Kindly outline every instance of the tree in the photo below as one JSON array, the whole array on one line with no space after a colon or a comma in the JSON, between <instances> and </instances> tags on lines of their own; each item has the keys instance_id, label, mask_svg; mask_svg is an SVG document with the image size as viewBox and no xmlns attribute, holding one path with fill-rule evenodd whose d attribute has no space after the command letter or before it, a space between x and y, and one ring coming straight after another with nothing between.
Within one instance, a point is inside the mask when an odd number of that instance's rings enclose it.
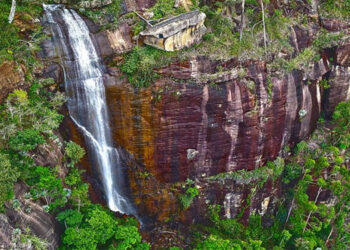
<instances>
[{"instance_id":1,"label":"tree","mask_svg":"<svg viewBox=\"0 0 350 250\"><path fill-rule=\"evenodd\" d=\"M241 20L240 35L240 41L242 40L243 34L243 30L245 26L245 20L244 16L245 10L245 0L242 0L242 5L241 9L242 7Z\"/></svg>"},{"instance_id":2,"label":"tree","mask_svg":"<svg viewBox=\"0 0 350 250\"><path fill-rule=\"evenodd\" d=\"M80 146L74 142L70 141L69 143L68 141L66 148L65 146L66 155L68 156L71 161L68 165L68 166L72 167L77 163L79 162L81 158L85 155L85 150Z\"/></svg>"},{"instance_id":3,"label":"tree","mask_svg":"<svg viewBox=\"0 0 350 250\"><path fill-rule=\"evenodd\" d=\"M64 224L66 228L62 240L65 246L69 249L94 249L101 248L109 245L109 249L149 249L149 244L141 242L142 238L138 231L137 222L136 220L132 218L118 219L109 211L99 205L92 205L83 208L81 212L71 209L58 213L57 220Z\"/></svg>"},{"instance_id":4,"label":"tree","mask_svg":"<svg viewBox=\"0 0 350 250\"><path fill-rule=\"evenodd\" d=\"M8 19L9 23L13 23L12 22L14 18L16 7L16 0L12 0L12 3L10 13Z\"/></svg>"},{"instance_id":5,"label":"tree","mask_svg":"<svg viewBox=\"0 0 350 250\"><path fill-rule=\"evenodd\" d=\"M79 226L82 221L83 217L83 215L79 212L75 210L71 209L67 209L57 215L57 217L56 217L59 222L63 222L64 223L66 228L70 227L74 227Z\"/></svg>"},{"instance_id":6,"label":"tree","mask_svg":"<svg viewBox=\"0 0 350 250\"><path fill-rule=\"evenodd\" d=\"M66 227L63 237L63 241L67 246L72 247L79 249L96 249L99 244L104 244L108 240L112 238L114 234L116 229L117 223L112 214L104 209L99 205L94 205L86 209L82 215L80 212L75 211L63 212L58 215L59 220L65 223Z\"/></svg>"},{"instance_id":7,"label":"tree","mask_svg":"<svg viewBox=\"0 0 350 250\"><path fill-rule=\"evenodd\" d=\"M265 16L265 10L263 1L265 0L260 0L261 9L262 15L263 33L263 37L264 41L265 52L266 52L267 46L267 36L266 31Z\"/></svg>"},{"instance_id":8,"label":"tree","mask_svg":"<svg viewBox=\"0 0 350 250\"><path fill-rule=\"evenodd\" d=\"M19 176L19 172L18 172L16 167L12 167L10 161L9 156L6 154L0 152L0 207L2 207L6 201L10 200L13 196L13 190L14 184Z\"/></svg>"},{"instance_id":9,"label":"tree","mask_svg":"<svg viewBox=\"0 0 350 250\"><path fill-rule=\"evenodd\" d=\"M11 149L15 151L22 151L26 152L34 149L40 144L46 143L45 142L45 140L38 130L32 129L26 129L22 131L18 131L16 136L10 138L8 143L10 148Z\"/></svg>"},{"instance_id":10,"label":"tree","mask_svg":"<svg viewBox=\"0 0 350 250\"><path fill-rule=\"evenodd\" d=\"M31 193L35 199L43 198L46 203L45 210L50 211L58 207L64 206L67 201L67 197L70 193L65 189L63 188L62 181L49 167L43 167L39 166L34 169L33 173L33 177L32 184L34 184L32 190L31 188Z\"/></svg>"}]
</instances>

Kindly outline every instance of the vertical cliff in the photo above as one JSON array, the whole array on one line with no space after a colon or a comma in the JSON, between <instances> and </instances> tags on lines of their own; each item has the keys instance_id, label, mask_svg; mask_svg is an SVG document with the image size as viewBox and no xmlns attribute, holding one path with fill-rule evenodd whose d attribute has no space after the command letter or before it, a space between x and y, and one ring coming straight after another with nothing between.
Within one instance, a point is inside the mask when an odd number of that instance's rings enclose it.
<instances>
[{"instance_id":1,"label":"vertical cliff","mask_svg":"<svg viewBox=\"0 0 350 250\"><path fill-rule=\"evenodd\" d=\"M335 20L316 18L303 7L297 6L310 16L310 24L294 24L288 29L287 38L291 51L289 56L285 50L264 60L260 58L247 59L249 53L238 56L220 55L224 59L220 59L215 55L200 55L200 46L197 51L175 55L165 66L150 68L151 72L157 74L157 78L144 88L135 88L126 78L119 66L128 58L123 53L130 51L137 41L132 40L135 22L128 19L122 21L116 29L99 32L97 27L88 22L91 33L100 56L104 58L107 66L104 75L108 107L111 118L110 124L114 143L123 153L124 168L128 175L127 187L140 215L156 221L166 222L170 220L189 222L200 220L206 209L206 204L224 204L226 217L234 217L241 208L245 208L246 218L253 211L264 213L269 209L273 210L281 191L281 186L277 183L265 183L262 189L251 198L250 204L246 205L251 185L238 180L217 181L208 178L221 173L260 169L266 162L288 154L286 149L291 148L299 141L307 139L315 128L318 120L324 112L329 117L338 102L349 99L349 87L348 56L350 49L347 37L335 44L319 48L320 56L310 61L298 56L314 45L318 33L323 29L332 34L339 31L348 32L348 25ZM184 191L183 185L187 179L193 179L201 191L200 196L188 210L182 208L179 198ZM53 50L53 41L49 39L44 43L43 55L52 60L58 59ZM62 76L61 69L53 64L47 72L57 78ZM79 131L69 126L71 138L78 138ZM141 9L142 4L134 2L131 8ZM272 62L283 60L277 67ZM149 0L147 8L153 4ZM259 37L257 44L263 42ZM330 87L324 85L326 80Z\"/></svg>"}]
</instances>

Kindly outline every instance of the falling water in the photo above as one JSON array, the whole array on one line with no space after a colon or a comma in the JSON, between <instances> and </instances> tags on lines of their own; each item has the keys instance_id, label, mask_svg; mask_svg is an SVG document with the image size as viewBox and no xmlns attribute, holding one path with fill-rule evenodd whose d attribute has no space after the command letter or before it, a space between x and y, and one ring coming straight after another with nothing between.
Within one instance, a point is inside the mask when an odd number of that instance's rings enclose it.
<instances>
[{"instance_id":1,"label":"falling water","mask_svg":"<svg viewBox=\"0 0 350 250\"><path fill-rule=\"evenodd\" d=\"M53 34L65 73L65 86L68 97L68 109L71 118L82 132L88 145L89 153L92 161L97 168L100 174L109 208L113 211L118 211L124 213L133 213L132 208L126 197L123 193L123 174L121 170L121 161L119 152L112 144L110 127L103 80L103 69L91 38L89 30L85 22L74 10L66 9L61 5L44 5L44 9Z\"/></svg>"}]
</instances>

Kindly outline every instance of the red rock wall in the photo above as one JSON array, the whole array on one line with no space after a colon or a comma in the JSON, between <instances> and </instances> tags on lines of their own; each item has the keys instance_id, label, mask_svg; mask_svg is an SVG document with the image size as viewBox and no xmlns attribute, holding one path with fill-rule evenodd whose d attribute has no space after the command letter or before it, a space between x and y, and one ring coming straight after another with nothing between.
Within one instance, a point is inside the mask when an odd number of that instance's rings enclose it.
<instances>
[{"instance_id":1,"label":"red rock wall","mask_svg":"<svg viewBox=\"0 0 350 250\"><path fill-rule=\"evenodd\" d=\"M177 83L165 78L158 80L154 86L144 89L136 90L125 84L108 85L107 94L115 140L117 144L123 147L140 162L161 182L171 183L201 176L211 176L222 172L243 169L253 169L276 157L285 145L292 145L308 136L315 127L318 118L321 110L321 89L316 83L310 84L303 80L303 73L296 71L280 78L272 77L271 97L267 86L265 65L261 63L249 65L247 76L242 79L233 79L223 83L211 84ZM298 115L302 108L308 113L302 118ZM248 80L254 87L248 87ZM193 156L188 156L191 151Z\"/></svg>"}]
</instances>

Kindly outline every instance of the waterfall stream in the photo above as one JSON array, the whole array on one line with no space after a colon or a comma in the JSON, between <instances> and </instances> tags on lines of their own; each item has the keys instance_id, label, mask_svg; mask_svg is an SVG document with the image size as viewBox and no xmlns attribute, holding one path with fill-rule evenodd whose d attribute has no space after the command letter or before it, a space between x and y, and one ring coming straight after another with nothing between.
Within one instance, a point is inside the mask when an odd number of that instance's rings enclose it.
<instances>
[{"instance_id":1,"label":"waterfall stream","mask_svg":"<svg viewBox=\"0 0 350 250\"><path fill-rule=\"evenodd\" d=\"M90 160L94 166L98 170L101 177L108 206L113 211L118 211L124 213L133 214L133 208L123 192L124 182L121 160L118 149L113 146L111 135L111 130L109 124L109 116L106 102L105 91L103 80L103 66L97 53L91 38L89 30L85 22L74 10L65 8L61 5L44 5L47 20L51 28L59 56L64 69L65 79L65 87L68 98L68 105L69 114L71 118L84 135L88 150Z\"/></svg>"}]
</instances>

